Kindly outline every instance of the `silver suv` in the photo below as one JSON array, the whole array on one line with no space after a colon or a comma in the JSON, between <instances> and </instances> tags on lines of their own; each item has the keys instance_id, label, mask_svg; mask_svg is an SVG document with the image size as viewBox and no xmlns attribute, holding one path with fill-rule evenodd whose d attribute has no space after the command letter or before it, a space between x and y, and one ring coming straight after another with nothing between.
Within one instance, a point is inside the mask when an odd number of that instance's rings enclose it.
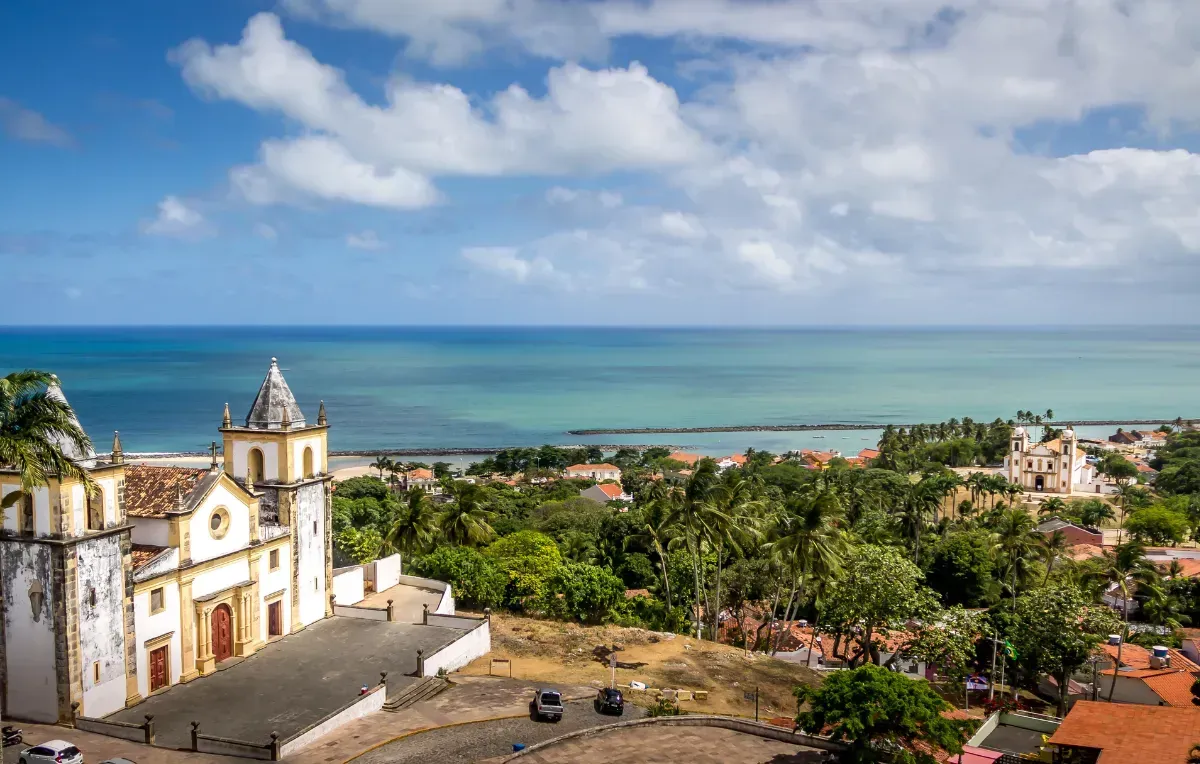
<instances>
[{"instance_id":1,"label":"silver suv","mask_svg":"<svg viewBox=\"0 0 1200 764\"><path fill-rule=\"evenodd\" d=\"M534 699L530 706L536 720L544 718L554 722L559 721L562 717L564 710L561 694L557 691L546 689L540 689L535 691Z\"/></svg>"}]
</instances>

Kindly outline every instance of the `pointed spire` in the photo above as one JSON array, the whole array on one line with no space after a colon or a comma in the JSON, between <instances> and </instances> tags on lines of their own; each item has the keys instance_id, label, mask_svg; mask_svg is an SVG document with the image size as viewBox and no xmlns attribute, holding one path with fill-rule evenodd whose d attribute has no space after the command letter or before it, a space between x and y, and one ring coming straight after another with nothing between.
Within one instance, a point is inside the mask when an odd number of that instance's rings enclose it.
<instances>
[{"instance_id":1,"label":"pointed spire","mask_svg":"<svg viewBox=\"0 0 1200 764\"><path fill-rule=\"evenodd\" d=\"M218 470L217 447L216 440L212 441L210 446L211 458L210 471L216 472Z\"/></svg>"},{"instance_id":2,"label":"pointed spire","mask_svg":"<svg viewBox=\"0 0 1200 764\"><path fill-rule=\"evenodd\" d=\"M222 428L227 429L232 427L232 423L230 411L228 402L226 402L224 408L222 424Z\"/></svg>"},{"instance_id":3,"label":"pointed spire","mask_svg":"<svg viewBox=\"0 0 1200 764\"><path fill-rule=\"evenodd\" d=\"M327 426L328 422L327 421L325 406L323 401L321 400L318 414L317 421L318 426Z\"/></svg>"},{"instance_id":4,"label":"pointed spire","mask_svg":"<svg viewBox=\"0 0 1200 764\"><path fill-rule=\"evenodd\" d=\"M254 487L251 472L248 466L247 473L245 479L245 488L247 492L253 495L254 493Z\"/></svg>"},{"instance_id":5,"label":"pointed spire","mask_svg":"<svg viewBox=\"0 0 1200 764\"><path fill-rule=\"evenodd\" d=\"M290 413L287 407L283 408L281 423L280 426L282 430L290 430L291 426L291 420Z\"/></svg>"},{"instance_id":6,"label":"pointed spire","mask_svg":"<svg viewBox=\"0 0 1200 764\"><path fill-rule=\"evenodd\" d=\"M281 429L286 414L289 425L293 427L306 427L306 421L278 366L277 359L272 358L270 367L253 404L246 418L246 427L253 429Z\"/></svg>"},{"instance_id":7,"label":"pointed spire","mask_svg":"<svg viewBox=\"0 0 1200 764\"><path fill-rule=\"evenodd\" d=\"M124 461L122 445L119 436L119 431L114 431L114 435L110 460L111 464L123 464Z\"/></svg>"}]
</instances>

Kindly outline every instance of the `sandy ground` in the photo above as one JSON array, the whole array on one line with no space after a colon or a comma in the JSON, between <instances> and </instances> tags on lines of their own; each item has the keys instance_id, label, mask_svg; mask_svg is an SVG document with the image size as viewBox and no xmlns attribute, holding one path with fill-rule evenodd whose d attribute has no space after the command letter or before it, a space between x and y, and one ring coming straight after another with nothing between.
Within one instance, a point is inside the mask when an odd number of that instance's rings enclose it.
<instances>
[{"instance_id":1,"label":"sandy ground","mask_svg":"<svg viewBox=\"0 0 1200 764\"><path fill-rule=\"evenodd\" d=\"M681 636L612 626L588 627L572 624L492 614L492 652L461 670L465 674L488 674L492 659L511 659L512 676L530 680L606 686L612 677L607 661L607 646L619 645L616 683L627 684L634 679L651 687L709 691L708 701L684 701L680 707L693 711L754 717L754 687L759 688L761 718L794 714L795 703L791 690L798 684L816 684L821 680L815 671L760 654L747 655L742 649ZM633 703L648 705L653 701L643 694L632 692L628 696ZM497 673L507 673L507 666L497 667Z\"/></svg>"}]
</instances>

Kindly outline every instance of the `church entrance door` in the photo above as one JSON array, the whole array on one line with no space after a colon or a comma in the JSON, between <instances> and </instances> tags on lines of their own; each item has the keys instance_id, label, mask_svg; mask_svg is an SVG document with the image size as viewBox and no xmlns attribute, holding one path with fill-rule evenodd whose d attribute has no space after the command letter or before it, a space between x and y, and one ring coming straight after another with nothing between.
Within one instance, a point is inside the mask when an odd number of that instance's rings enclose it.
<instances>
[{"instance_id":1,"label":"church entrance door","mask_svg":"<svg viewBox=\"0 0 1200 764\"><path fill-rule=\"evenodd\" d=\"M1035 477L1035 490L1040 492L1044 490L1045 482L1043 476L1040 475Z\"/></svg>"},{"instance_id":2,"label":"church entrance door","mask_svg":"<svg viewBox=\"0 0 1200 764\"><path fill-rule=\"evenodd\" d=\"M228 605L223 604L217 607L211 615L212 631L212 649L215 660L218 664L232 655L231 620L231 611Z\"/></svg>"}]
</instances>

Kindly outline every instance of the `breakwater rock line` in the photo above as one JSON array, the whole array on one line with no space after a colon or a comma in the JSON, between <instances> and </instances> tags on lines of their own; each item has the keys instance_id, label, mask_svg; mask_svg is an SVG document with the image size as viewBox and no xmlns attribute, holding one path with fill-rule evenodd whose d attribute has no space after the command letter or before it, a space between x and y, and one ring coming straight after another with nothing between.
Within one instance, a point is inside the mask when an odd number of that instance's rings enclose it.
<instances>
[{"instance_id":1,"label":"breakwater rock line","mask_svg":"<svg viewBox=\"0 0 1200 764\"><path fill-rule=\"evenodd\" d=\"M897 428L911 428L917 425L912 423L833 423L811 424L707 426L693 427L600 428L567 430L566 434L574 436L663 434L683 434L706 433L825 431L879 430L891 426ZM1120 419L1116 420L1075 420L1059 422L1043 422L1036 426L1062 427L1068 424L1075 426L1141 426L1171 424L1174 419ZM1198 421L1199 417L1186 421ZM938 424L926 422L921 425Z\"/></svg>"}]
</instances>

